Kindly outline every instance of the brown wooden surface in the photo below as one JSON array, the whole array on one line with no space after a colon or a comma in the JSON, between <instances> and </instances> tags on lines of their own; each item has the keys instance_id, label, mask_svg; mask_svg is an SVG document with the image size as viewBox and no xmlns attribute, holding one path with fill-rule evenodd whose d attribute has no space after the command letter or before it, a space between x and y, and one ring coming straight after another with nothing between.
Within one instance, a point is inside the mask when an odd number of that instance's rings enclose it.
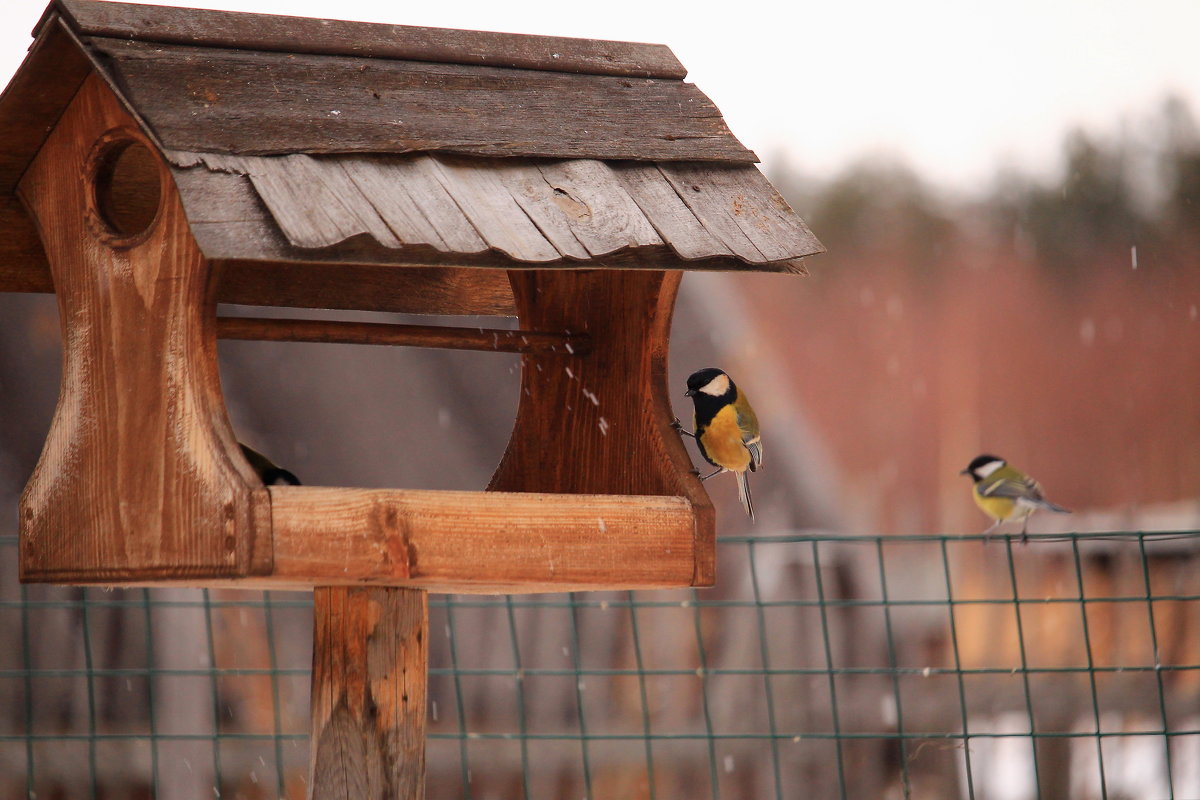
<instances>
[{"instance_id":1,"label":"brown wooden surface","mask_svg":"<svg viewBox=\"0 0 1200 800\"><path fill-rule=\"evenodd\" d=\"M821 245L756 167L688 164L687 171L669 178L667 171L683 165L609 163L588 159L488 159L442 155L238 156L170 151L175 176L201 246L211 258L227 257L229 248L273 258L290 249L313 254L361 253L399 249L414 255L503 255L520 262L574 266L632 252L665 253L688 268L710 257L743 259L758 269L794 271L786 261L823 251ZM653 254L640 265L660 266ZM754 244L738 225L753 229ZM737 251L723 241L735 235Z\"/></svg>"},{"instance_id":2,"label":"brown wooden surface","mask_svg":"<svg viewBox=\"0 0 1200 800\"><path fill-rule=\"evenodd\" d=\"M46 256L36 229L25 210L15 196L0 194L0 292L53 292L53 281ZM507 284L507 274L504 278Z\"/></svg>"},{"instance_id":3,"label":"brown wooden surface","mask_svg":"<svg viewBox=\"0 0 1200 800\"><path fill-rule=\"evenodd\" d=\"M36 231L27 214L12 194L15 185L61 112L79 87L89 68L87 60L55 18L45 26L45 35L33 44L20 69L0 96L0 133L4 141L0 151L0 291L53 291L49 265Z\"/></svg>"},{"instance_id":4,"label":"brown wooden surface","mask_svg":"<svg viewBox=\"0 0 1200 800\"><path fill-rule=\"evenodd\" d=\"M592 340L592 352L567 364L552 358L533 355L522 356L522 387L515 426L509 444L489 488L496 491L663 495L687 498L694 512L695 585L710 585L714 579L714 511L676 431L672 429L666 364L671 316L681 275L677 272L513 271L511 275L521 327L588 333ZM603 543L606 534L598 530L588 537ZM671 557L663 549L649 559Z\"/></svg>"},{"instance_id":5,"label":"brown wooden surface","mask_svg":"<svg viewBox=\"0 0 1200 800\"><path fill-rule=\"evenodd\" d=\"M692 84L674 80L629 78L418 62L192 47L96 37L86 38L114 81L168 149L249 154L439 151L490 156L753 162L758 159L732 135L712 101Z\"/></svg>"},{"instance_id":6,"label":"brown wooden surface","mask_svg":"<svg viewBox=\"0 0 1200 800\"><path fill-rule=\"evenodd\" d=\"M432 314L515 316L515 308L506 271L498 269L473 269L446 267L404 267L344 264L268 262L232 262L219 262L218 302L235 304Z\"/></svg>"},{"instance_id":7,"label":"brown wooden surface","mask_svg":"<svg viewBox=\"0 0 1200 800\"><path fill-rule=\"evenodd\" d=\"M0 193L9 194L49 131L90 70L90 64L56 16L51 16L43 27L43 34L33 45L18 71L0 96L0 129L3 133L4 144L0 149Z\"/></svg>"},{"instance_id":8,"label":"brown wooden surface","mask_svg":"<svg viewBox=\"0 0 1200 800\"><path fill-rule=\"evenodd\" d=\"M410 589L324 587L314 590L314 640L312 682L311 772L308 797L312 800L424 800L424 774L428 655L428 609L426 592Z\"/></svg>"},{"instance_id":9,"label":"brown wooden surface","mask_svg":"<svg viewBox=\"0 0 1200 800\"><path fill-rule=\"evenodd\" d=\"M595 74L682 79L687 72L665 45L342 21L262 14L253 14L83 0L60 0L55 4L83 34L159 42L242 49L372 57Z\"/></svg>"},{"instance_id":10,"label":"brown wooden surface","mask_svg":"<svg viewBox=\"0 0 1200 800\"><path fill-rule=\"evenodd\" d=\"M216 323L217 338L232 339L403 346L565 356L585 354L590 347L590 340L586 335L549 332L442 326L426 326L345 321L238 317L218 317Z\"/></svg>"},{"instance_id":11,"label":"brown wooden surface","mask_svg":"<svg viewBox=\"0 0 1200 800\"><path fill-rule=\"evenodd\" d=\"M825 252L823 248L803 221L757 169L751 175L748 170L685 163L671 164L659 164L659 170L670 182L679 196L705 228L737 256L749 261L778 261Z\"/></svg>"},{"instance_id":12,"label":"brown wooden surface","mask_svg":"<svg viewBox=\"0 0 1200 800\"><path fill-rule=\"evenodd\" d=\"M157 219L141 237L114 242L93 208L90 176L95 168L93 146L102 135L142 138L99 78L86 81L18 189L38 224L53 271L64 332L64 369L60 399L42 456L20 502L22 578L57 581L232 576L270 570L269 497L239 453L220 395L211 313L213 297L208 267L194 246L164 163L158 173L163 199Z\"/></svg>"},{"instance_id":13,"label":"brown wooden surface","mask_svg":"<svg viewBox=\"0 0 1200 800\"><path fill-rule=\"evenodd\" d=\"M250 578L238 585L280 588L332 584L403 585L453 593L550 592L591 589L676 588L691 584L696 552L694 511L687 501L678 497L636 497L561 494L348 489L316 487L271 487L276 569L270 579Z\"/></svg>"}]
</instances>

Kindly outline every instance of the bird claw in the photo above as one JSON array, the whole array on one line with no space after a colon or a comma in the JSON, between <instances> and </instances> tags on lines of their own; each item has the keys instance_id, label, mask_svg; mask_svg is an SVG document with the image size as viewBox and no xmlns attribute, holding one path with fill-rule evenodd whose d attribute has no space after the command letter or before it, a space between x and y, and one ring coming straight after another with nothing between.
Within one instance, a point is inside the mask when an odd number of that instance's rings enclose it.
<instances>
[{"instance_id":1,"label":"bird claw","mask_svg":"<svg viewBox=\"0 0 1200 800\"><path fill-rule=\"evenodd\" d=\"M678 417L674 417L670 424L672 428L676 430L679 434L695 438L695 434L684 429Z\"/></svg>"}]
</instances>

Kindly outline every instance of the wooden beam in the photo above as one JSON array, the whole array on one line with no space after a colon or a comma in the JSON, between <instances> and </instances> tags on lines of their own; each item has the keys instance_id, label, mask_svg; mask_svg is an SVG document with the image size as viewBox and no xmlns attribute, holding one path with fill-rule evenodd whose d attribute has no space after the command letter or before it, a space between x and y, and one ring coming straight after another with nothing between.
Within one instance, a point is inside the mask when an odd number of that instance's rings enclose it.
<instances>
[{"instance_id":1,"label":"wooden beam","mask_svg":"<svg viewBox=\"0 0 1200 800\"><path fill-rule=\"evenodd\" d=\"M311 18L83 0L58 0L57 4L82 34L209 47L368 57L637 77L682 79L687 72L666 45L343 21Z\"/></svg>"},{"instance_id":2,"label":"wooden beam","mask_svg":"<svg viewBox=\"0 0 1200 800\"><path fill-rule=\"evenodd\" d=\"M311 776L309 797L318 800L359 800L363 798L385 798L389 800L420 800L424 799L428 636L428 599L424 591L407 589L322 587L314 590L314 642L312 679Z\"/></svg>"},{"instance_id":3,"label":"wooden beam","mask_svg":"<svg viewBox=\"0 0 1200 800\"><path fill-rule=\"evenodd\" d=\"M590 345L590 339L584 334L438 326L428 326L340 321L229 317L217 317L217 336L224 339L386 345L566 356L586 353Z\"/></svg>"},{"instance_id":4,"label":"wooden beam","mask_svg":"<svg viewBox=\"0 0 1200 800\"><path fill-rule=\"evenodd\" d=\"M269 579L236 584L244 588L260 585L271 588L361 584L404 586L454 593L557 592L591 589L677 588L692 585L696 546L694 513L690 502L680 497L584 495L416 490L376 490L316 487L271 487L275 569Z\"/></svg>"}]
</instances>

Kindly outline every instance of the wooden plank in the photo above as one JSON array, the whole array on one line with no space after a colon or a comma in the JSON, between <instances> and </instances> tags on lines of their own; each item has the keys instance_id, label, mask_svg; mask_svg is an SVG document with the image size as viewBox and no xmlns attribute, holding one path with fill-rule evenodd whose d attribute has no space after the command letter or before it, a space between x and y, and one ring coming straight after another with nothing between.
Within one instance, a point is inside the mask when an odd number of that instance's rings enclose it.
<instances>
[{"instance_id":1,"label":"wooden plank","mask_svg":"<svg viewBox=\"0 0 1200 800\"><path fill-rule=\"evenodd\" d=\"M687 72L666 45L368 23L274 15L241 13L83 0L58 0L57 4L82 34L149 41L239 49L356 56L622 76L682 79Z\"/></svg>"},{"instance_id":2,"label":"wooden plank","mask_svg":"<svg viewBox=\"0 0 1200 800\"><path fill-rule=\"evenodd\" d=\"M0 128L4 137L4 145L0 150L0 193L10 193L64 109L90 71L90 63L56 15L52 13L41 29L40 34L11 81L0 95Z\"/></svg>"},{"instance_id":3,"label":"wooden plank","mask_svg":"<svg viewBox=\"0 0 1200 800\"><path fill-rule=\"evenodd\" d=\"M682 163L661 163L658 167L682 200L708 230L736 255L750 262L772 262L805 257L826 251L800 218L755 166L736 167Z\"/></svg>"},{"instance_id":4,"label":"wooden plank","mask_svg":"<svg viewBox=\"0 0 1200 800\"><path fill-rule=\"evenodd\" d=\"M233 304L430 314L514 316L516 312L506 271L495 269L416 266L370 266L347 264L233 261L219 263L217 302Z\"/></svg>"},{"instance_id":5,"label":"wooden plank","mask_svg":"<svg viewBox=\"0 0 1200 800\"><path fill-rule=\"evenodd\" d=\"M393 800L424 800L426 707L428 663L428 605L426 592L407 589L322 587L314 591L314 634L311 713L310 796L319 800L361 800L366 797Z\"/></svg>"},{"instance_id":6,"label":"wooden plank","mask_svg":"<svg viewBox=\"0 0 1200 800\"><path fill-rule=\"evenodd\" d=\"M96 75L87 79L20 183L19 192L43 232L64 325L64 366L60 397L44 450L20 501L21 571L23 579L51 581L231 577L270 570L269 496L241 454L224 409L215 354L210 269L190 237L184 212L174 192L163 192L157 216L145 231L123 235L109 229L95 211L95 154L104 141L134 140L136 146L151 146L102 81ZM159 186L169 186L165 163L146 177Z\"/></svg>"},{"instance_id":7,"label":"wooden plank","mask_svg":"<svg viewBox=\"0 0 1200 800\"><path fill-rule=\"evenodd\" d=\"M327 584L401 585L448 592L557 592L586 589L667 588L691 585L696 557L695 511L682 497L578 495L568 494L351 489L319 487L271 487L275 571L268 581L256 577L250 585L301 586Z\"/></svg>"},{"instance_id":8,"label":"wooden plank","mask_svg":"<svg viewBox=\"0 0 1200 800\"><path fill-rule=\"evenodd\" d=\"M298 154L266 159L256 159L249 175L256 191L289 241L299 247L314 248L332 245L361 234L368 234L385 246L394 247L400 244L370 207L362 208L364 204L353 183L338 169L327 170L307 156ZM361 217L358 211L366 211ZM370 221L363 216L374 217Z\"/></svg>"},{"instance_id":9,"label":"wooden plank","mask_svg":"<svg viewBox=\"0 0 1200 800\"><path fill-rule=\"evenodd\" d=\"M757 158L732 135L714 104L692 84L672 80L627 78L360 58L284 54L156 44L90 37L87 41L167 149L257 155L288 153L394 153L432 151L489 156L754 162Z\"/></svg>"},{"instance_id":10,"label":"wooden plank","mask_svg":"<svg viewBox=\"0 0 1200 800\"><path fill-rule=\"evenodd\" d=\"M217 338L232 339L404 346L450 349L566 356L586 354L590 347L590 339L586 335L554 332L392 324L342 321L236 317L217 317Z\"/></svg>"},{"instance_id":11,"label":"wooden plank","mask_svg":"<svg viewBox=\"0 0 1200 800\"><path fill-rule=\"evenodd\" d=\"M555 194L548 185L536 162L520 159L506 159L492 162L492 172L508 193L544 236L563 256L583 260L589 260L592 256L575 235L562 211L555 202Z\"/></svg>"},{"instance_id":12,"label":"wooden plank","mask_svg":"<svg viewBox=\"0 0 1200 800\"><path fill-rule=\"evenodd\" d=\"M552 195L553 205L561 214L575 236L593 256L606 255L625 248L662 245L663 241L643 213L605 163L593 160L568 160L538 164Z\"/></svg>"},{"instance_id":13,"label":"wooden plank","mask_svg":"<svg viewBox=\"0 0 1200 800\"><path fill-rule=\"evenodd\" d=\"M474 160L426 158L421 160L441 184L489 247L501 251L515 260L534 263L559 260L562 254L542 233L512 196L503 182L496 175L489 164L482 164Z\"/></svg>"},{"instance_id":14,"label":"wooden plank","mask_svg":"<svg viewBox=\"0 0 1200 800\"><path fill-rule=\"evenodd\" d=\"M718 256L733 256L732 252L708 232L679 196L655 164L626 163L609 165L629 194L662 237L681 258L690 259Z\"/></svg>"},{"instance_id":15,"label":"wooden plank","mask_svg":"<svg viewBox=\"0 0 1200 800\"><path fill-rule=\"evenodd\" d=\"M50 268L36 228L16 197L0 193L0 292L53 292L54 288ZM505 280L507 286L507 274Z\"/></svg>"},{"instance_id":16,"label":"wooden plank","mask_svg":"<svg viewBox=\"0 0 1200 800\"><path fill-rule=\"evenodd\" d=\"M363 195L368 198L376 210L399 241L406 244L427 244L442 252L447 252L453 249L429 220L407 188L402 171L390 168L395 159L366 156L347 155L338 158L337 162ZM485 245L464 218L461 224L454 229L461 233L464 240L460 244L467 252L480 252ZM433 197L425 202L437 202Z\"/></svg>"},{"instance_id":17,"label":"wooden plank","mask_svg":"<svg viewBox=\"0 0 1200 800\"><path fill-rule=\"evenodd\" d=\"M539 330L586 331L592 338L591 352L567 365L533 354L523 356L518 412L509 444L488 488L494 491L592 493L619 495L663 495L687 500L694 513L691 530L695 585L708 585L714 580L714 511L677 432L671 428L670 389L666 382L669 329L680 272L530 270L510 273L521 327ZM661 546L651 560L669 559ZM553 442L556 457L547 458L547 442Z\"/></svg>"}]
</instances>

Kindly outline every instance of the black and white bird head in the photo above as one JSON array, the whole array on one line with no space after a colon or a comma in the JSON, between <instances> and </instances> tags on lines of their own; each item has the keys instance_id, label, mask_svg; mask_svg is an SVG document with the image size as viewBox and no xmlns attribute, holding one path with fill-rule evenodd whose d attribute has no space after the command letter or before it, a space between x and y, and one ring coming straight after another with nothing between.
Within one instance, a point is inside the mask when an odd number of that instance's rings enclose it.
<instances>
[{"instance_id":1,"label":"black and white bird head","mask_svg":"<svg viewBox=\"0 0 1200 800\"><path fill-rule=\"evenodd\" d=\"M1005 460L996 456L988 454L982 454L972 460L968 466L959 473L970 475L975 482L978 482L985 479L997 470L1002 468L1007 465Z\"/></svg>"},{"instance_id":2,"label":"black and white bird head","mask_svg":"<svg viewBox=\"0 0 1200 800\"><path fill-rule=\"evenodd\" d=\"M687 380L687 387L686 396L693 397L702 394L718 398L736 394L736 388L727 374L718 368L705 368L693 373Z\"/></svg>"}]
</instances>

